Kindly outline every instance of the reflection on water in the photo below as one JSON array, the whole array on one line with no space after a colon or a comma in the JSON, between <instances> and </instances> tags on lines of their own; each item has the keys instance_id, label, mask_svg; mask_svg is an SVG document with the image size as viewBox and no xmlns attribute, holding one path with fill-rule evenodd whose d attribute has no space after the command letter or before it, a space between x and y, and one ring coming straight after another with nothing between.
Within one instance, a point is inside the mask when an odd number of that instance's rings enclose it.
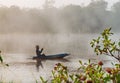
<instances>
[{"instance_id":1,"label":"reflection on water","mask_svg":"<svg viewBox=\"0 0 120 83\"><path fill-rule=\"evenodd\" d=\"M43 61L49 61L47 60L56 61L57 64L58 61L65 62L71 62L67 59L65 58L61 58L59 59L48 59L46 60L36 59L36 68L39 73L39 67L44 68L44 64Z\"/></svg>"},{"instance_id":2,"label":"reflection on water","mask_svg":"<svg viewBox=\"0 0 120 83\"><path fill-rule=\"evenodd\" d=\"M57 62L68 63L69 59L68 61L66 56L66 59L52 60L46 60L42 61L42 63L41 65L41 61L38 61L30 59L30 57L28 55L24 54L7 54L3 57L5 58L5 62L8 63L9 63L10 66L8 67L2 67L1 65L0 71L0 75L2 80L9 81L15 81L17 83L21 82L24 83L35 83L36 80L40 81L39 77L42 76L47 79L49 79L51 75L51 71ZM40 66L42 65L42 67Z\"/></svg>"},{"instance_id":3,"label":"reflection on water","mask_svg":"<svg viewBox=\"0 0 120 83\"><path fill-rule=\"evenodd\" d=\"M41 66L41 68L44 68L41 60L36 60L36 67L38 72L39 70L39 66Z\"/></svg>"}]
</instances>

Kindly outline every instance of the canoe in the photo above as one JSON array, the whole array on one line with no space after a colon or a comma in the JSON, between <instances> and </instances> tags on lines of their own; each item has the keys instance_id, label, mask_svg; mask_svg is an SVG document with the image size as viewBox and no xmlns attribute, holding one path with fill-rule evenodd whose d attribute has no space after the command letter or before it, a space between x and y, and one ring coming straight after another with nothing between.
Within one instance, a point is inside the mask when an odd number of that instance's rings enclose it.
<instances>
[{"instance_id":1,"label":"canoe","mask_svg":"<svg viewBox=\"0 0 120 83\"><path fill-rule=\"evenodd\" d=\"M34 55L33 60L38 59L58 59L63 58L71 54L66 53L63 53L61 54L49 55L47 55L43 56L45 55L35 56Z\"/></svg>"}]
</instances>

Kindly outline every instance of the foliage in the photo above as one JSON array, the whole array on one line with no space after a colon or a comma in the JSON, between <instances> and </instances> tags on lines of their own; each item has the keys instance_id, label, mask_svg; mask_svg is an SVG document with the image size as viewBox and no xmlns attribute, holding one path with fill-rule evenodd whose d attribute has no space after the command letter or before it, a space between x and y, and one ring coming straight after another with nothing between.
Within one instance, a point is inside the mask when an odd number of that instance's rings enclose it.
<instances>
[{"instance_id":1,"label":"foliage","mask_svg":"<svg viewBox=\"0 0 120 83\"><path fill-rule=\"evenodd\" d=\"M40 78L42 82L43 83L47 83L48 81L43 79L43 77L40 77Z\"/></svg>"},{"instance_id":2,"label":"foliage","mask_svg":"<svg viewBox=\"0 0 120 83\"><path fill-rule=\"evenodd\" d=\"M3 59L1 55L0 56L0 62L3 63Z\"/></svg>"},{"instance_id":3,"label":"foliage","mask_svg":"<svg viewBox=\"0 0 120 83\"><path fill-rule=\"evenodd\" d=\"M114 57L116 59L120 62L120 41L118 42L114 41L109 37L114 34L111 32L111 28L108 28L104 30L101 34L102 35L97 38L98 39L93 39L90 44L91 44L91 47L94 48L94 52L98 55L104 54L110 56Z\"/></svg>"},{"instance_id":4,"label":"foliage","mask_svg":"<svg viewBox=\"0 0 120 83\"><path fill-rule=\"evenodd\" d=\"M61 82L66 83L68 82L68 76L69 76L67 71L68 71L67 67L61 64L62 63L57 63L59 64L55 64L57 65L55 66L53 71L52 72L53 80L52 78L52 83L63 83Z\"/></svg>"},{"instance_id":5,"label":"foliage","mask_svg":"<svg viewBox=\"0 0 120 83\"><path fill-rule=\"evenodd\" d=\"M4 62L2 55L1 57L1 50L0 53L0 61L3 66L9 66L9 64L2 63Z\"/></svg>"},{"instance_id":6,"label":"foliage","mask_svg":"<svg viewBox=\"0 0 120 83\"><path fill-rule=\"evenodd\" d=\"M90 59L88 63L82 63L82 61L80 61L79 60L80 66L76 72L72 73L74 74L69 73L69 71L67 67L60 63L56 64L56 65L52 71L52 76L51 83L110 83L108 82L116 83L120 83L120 64L115 64L114 66L116 67L112 68L105 68L104 70L102 61L99 61L96 65L95 63L91 63ZM42 83L46 83L49 81L44 81L44 80L41 76L42 80L41 78ZM77 72L79 69L79 73Z\"/></svg>"}]
</instances>

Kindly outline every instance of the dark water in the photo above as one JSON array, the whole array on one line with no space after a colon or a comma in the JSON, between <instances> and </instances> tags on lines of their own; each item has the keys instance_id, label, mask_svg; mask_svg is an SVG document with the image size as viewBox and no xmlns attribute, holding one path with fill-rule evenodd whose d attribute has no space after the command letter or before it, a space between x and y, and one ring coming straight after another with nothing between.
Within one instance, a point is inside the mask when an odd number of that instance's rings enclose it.
<instances>
[{"instance_id":1,"label":"dark water","mask_svg":"<svg viewBox=\"0 0 120 83\"><path fill-rule=\"evenodd\" d=\"M0 71L0 80L2 80L4 82L8 82L12 81L16 83L35 83L36 80L40 81L39 77L42 76L46 79L50 79L52 74L51 75L51 70L52 70L56 63L60 62L64 64L65 65L67 65L70 70L70 72L72 72L79 67L79 62L77 61L82 60L83 62L87 62L88 59L92 59L93 62L97 62L98 60L102 60L106 63L105 66L111 66L111 64L105 61L108 61L106 60L113 61L115 60L109 57L105 57L103 58L102 56L96 57L98 56L93 56L95 55L89 44L91 40L92 39L97 37L99 35L87 34L74 34L63 35L65 34L59 35L48 35L50 34L44 35L29 35L31 34L24 35L26 34L21 35L15 34L11 34L13 35L1 35L0 39L1 41L0 47L2 51L3 59L4 57L4 62L9 64L10 65L9 67L1 66ZM68 60L70 61L61 60L63 61L57 60L50 60L42 61L43 66L44 68L39 67L39 71L37 70L36 65L36 61L29 59L33 56L35 56L35 45L39 45L44 48L44 53L47 54L53 54L62 53L66 52L72 54L69 56L65 58ZM118 34L113 37L111 37L115 40L116 40L120 39L120 34Z\"/></svg>"}]
</instances>

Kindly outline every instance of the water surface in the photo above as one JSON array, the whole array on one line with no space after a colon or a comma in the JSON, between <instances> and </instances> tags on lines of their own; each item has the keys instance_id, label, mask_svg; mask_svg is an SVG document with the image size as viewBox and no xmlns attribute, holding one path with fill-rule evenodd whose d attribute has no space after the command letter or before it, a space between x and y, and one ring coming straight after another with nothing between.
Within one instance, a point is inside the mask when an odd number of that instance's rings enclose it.
<instances>
[{"instance_id":1,"label":"water surface","mask_svg":"<svg viewBox=\"0 0 120 83\"><path fill-rule=\"evenodd\" d=\"M109 61L112 62L112 61L116 62L115 60L109 57L105 57L101 56L97 57L94 53L92 48L91 50L90 43L91 39L95 38L99 35L93 34L64 34L60 35L40 34L32 34L34 35L28 34L11 34L6 35L1 35L0 38L1 42L0 43L0 48L2 51L2 55L4 59L4 62L9 64L9 67L5 67L1 66L0 71L0 79L6 82L15 81L13 82L20 83L35 83L36 80L39 80L39 77L42 76L46 79L50 79L51 74L51 70L52 70L56 63L60 62L64 64L65 65L67 65L71 72L75 71L79 66L79 62L77 61L81 60L85 62L87 62L88 59L90 59L94 62L101 60L106 63L104 66L111 66L111 64L107 62ZM35 57L35 45L39 45L44 48L44 53L47 55L51 54L66 53L70 53L71 55L65 58L70 61L51 60L47 60L42 62L44 68L39 67L39 71L37 70L36 65L36 61L33 60L29 58L32 58L34 55ZM120 34L115 34L112 38L116 41L120 39Z\"/></svg>"}]
</instances>

